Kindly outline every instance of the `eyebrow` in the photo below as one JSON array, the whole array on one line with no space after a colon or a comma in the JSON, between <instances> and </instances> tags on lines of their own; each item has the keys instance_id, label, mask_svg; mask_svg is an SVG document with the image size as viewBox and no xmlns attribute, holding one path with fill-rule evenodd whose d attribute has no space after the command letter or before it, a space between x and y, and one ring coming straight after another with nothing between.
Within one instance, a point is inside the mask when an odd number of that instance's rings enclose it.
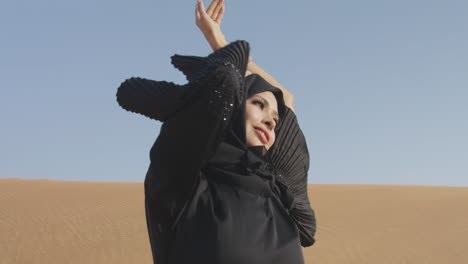
<instances>
[{"instance_id":1,"label":"eyebrow","mask_svg":"<svg viewBox=\"0 0 468 264\"><path fill-rule=\"evenodd\" d=\"M263 97L259 95L256 95L256 96L261 98L266 105L270 106L269 102ZM279 116L278 112L274 110L273 109L273 114L278 120L280 119Z\"/></svg>"}]
</instances>

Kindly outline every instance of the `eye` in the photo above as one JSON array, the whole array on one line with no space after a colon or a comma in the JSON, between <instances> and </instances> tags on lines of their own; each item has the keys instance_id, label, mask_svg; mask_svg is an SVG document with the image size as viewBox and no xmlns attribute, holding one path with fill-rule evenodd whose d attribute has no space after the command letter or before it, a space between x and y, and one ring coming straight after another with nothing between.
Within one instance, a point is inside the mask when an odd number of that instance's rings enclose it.
<instances>
[{"instance_id":1,"label":"eye","mask_svg":"<svg viewBox=\"0 0 468 264\"><path fill-rule=\"evenodd\" d=\"M264 107L264 103L259 100L255 100L254 99L253 104L259 105L262 110Z\"/></svg>"}]
</instances>

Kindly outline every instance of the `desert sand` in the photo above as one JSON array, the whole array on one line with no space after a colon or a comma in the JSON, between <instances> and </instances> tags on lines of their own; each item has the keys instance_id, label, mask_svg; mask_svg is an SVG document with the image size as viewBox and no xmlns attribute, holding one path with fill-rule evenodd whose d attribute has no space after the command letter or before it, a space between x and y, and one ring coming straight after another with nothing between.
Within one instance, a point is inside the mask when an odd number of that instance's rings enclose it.
<instances>
[{"instance_id":1,"label":"desert sand","mask_svg":"<svg viewBox=\"0 0 468 264\"><path fill-rule=\"evenodd\" d=\"M318 264L337 263L361 264L366 263L468 263L468 187L369 185L335 185L313 184L309 186L309 197L316 212L318 228L315 245L304 249L306 263ZM153 263L147 234L144 209L143 183L84 182L40 180L0 179L0 263L127 263Z\"/></svg>"}]
</instances>

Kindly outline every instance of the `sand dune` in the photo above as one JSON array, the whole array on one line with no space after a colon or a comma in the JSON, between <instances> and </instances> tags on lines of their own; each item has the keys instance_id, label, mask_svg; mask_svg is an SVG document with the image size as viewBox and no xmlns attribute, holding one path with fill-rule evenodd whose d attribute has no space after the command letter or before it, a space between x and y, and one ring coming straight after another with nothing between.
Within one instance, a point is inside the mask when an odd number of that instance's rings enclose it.
<instances>
[{"instance_id":1,"label":"sand dune","mask_svg":"<svg viewBox=\"0 0 468 264\"><path fill-rule=\"evenodd\" d=\"M312 247L304 249L306 263L351 263L468 263L468 187L399 186L381 185L315 185L309 185L309 194L317 215L318 224L317 243ZM0 179L0 263L151 263L151 255L146 228L143 200L143 183L78 182L66 181Z\"/></svg>"}]
</instances>

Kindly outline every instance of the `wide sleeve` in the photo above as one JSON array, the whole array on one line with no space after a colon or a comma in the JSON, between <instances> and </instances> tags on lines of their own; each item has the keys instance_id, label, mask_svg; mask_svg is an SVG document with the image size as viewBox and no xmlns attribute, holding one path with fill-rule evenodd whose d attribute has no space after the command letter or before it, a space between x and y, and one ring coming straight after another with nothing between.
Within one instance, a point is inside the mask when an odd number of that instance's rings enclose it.
<instances>
[{"instance_id":1,"label":"wide sleeve","mask_svg":"<svg viewBox=\"0 0 468 264\"><path fill-rule=\"evenodd\" d=\"M311 246L315 242L316 222L314 210L311 207L307 191L307 180L309 165L309 155L305 138L303 133L299 126L296 116L292 110L286 107L286 111L278 127L275 144L269 152L273 165L282 173L282 179L290 192L294 198L294 202L293 206L290 210L290 215L297 225L300 235L301 245L305 247Z\"/></svg>"},{"instance_id":2,"label":"wide sleeve","mask_svg":"<svg viewBox=\"0 0 468 264\"><path fill-rule=\"evenodd\" d=\"M201 57L174 55L171 62L186 75L189 81L185 89L186 104L175 112L163 123L158 137L150 152L151 164L145 182L145 192L150 199L156 199L170 210L179 210L182 203L186 201L200 174L201 169L209 158L213 155L216 148L221 142L234 114L239 107L244 90L244 78L249 52L249 44L244 41L236 41L206 57Z\"/></svg>"},{"instance_id":3,"label":"wide sleeve","mask_svg":"<svg viewBox=\"0 0 468 264\"><path fill-rule=\"evenodd\" d=\"M117 90L116 96L118 104L124 109L128 111L140 114L152 119L164 122L177 112L183 108L193 99L193 95L198 92L192 86L201 86L191 83L206 77L210 70L213 70L216 65L221 65L225 66L230 65L241 75L245 75L247 65L246 56L248 57L249 47L247 42L243 41L237 41L205 57L176 55L172 56L171 61L174 67L175 67L184 73L189 83L185 85L178 85L172 82L160 81L156 81L138 77L133 77L128 79L121 83Z\"/></svg>"},{"instance_id":4,"label":"wide sleeve","mask_svg":"<svg viewBox=\"0 0 468 264\"><path fill-rule=\"evenodd\" d=\"M187 100L186 101L187 85L178 85L171 82L157 81L136 77L132 77L121 83L117 90L116 96L118 104L125 110L143 115L149 118L163 122L169 118L173 114L183 107Z\"/></svg>"}]
</instances>

